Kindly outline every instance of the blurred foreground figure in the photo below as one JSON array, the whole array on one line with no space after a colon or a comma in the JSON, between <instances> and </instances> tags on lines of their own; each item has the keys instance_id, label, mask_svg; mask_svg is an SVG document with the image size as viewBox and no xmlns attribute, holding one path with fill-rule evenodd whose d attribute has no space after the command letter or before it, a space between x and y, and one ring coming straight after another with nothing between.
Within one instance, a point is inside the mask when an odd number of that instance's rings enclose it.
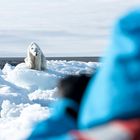
<instances>
[{"instance_id":1,"label":"blurred foreground figure","mask_svg":"<svg viewBox=\"0 0 140 140\"><path fill-rule=\"evenodd\" d=\"M79 111L79 107L84 93L88 83L91 77L87 75L83 75L85 74L81 75L72 75L65 78L60 81L58 86L60 97L61 95L62 99L66 99L64 98L74 101L77 105L77 110L73 109L75 110L68 108L67 110L70 115L76 120L76 124L77 122L77 120Z\"/></svg>"},{"instance_id":2,"label":"blurred foreground figure","mask_svg":"<svg viewBox=\"0 0 140 140\"><path fill-rule=\"evenodd\" d=\"M103 64L98 73L95 80L91 80L90 82L83 101L81 107L79 118L79 125L80 129L83 129L83 132L75 132L74 135L80 140L136 140L140 140L140 8L131 12L125 16L120 19L117 23L114 30L111 45L104 59Z\"/></svg>"},{"instance_id":3,"label":"blurred foreground figure","mask_svg":"<svg viewBox=\"0 0 140 140\"><path fill-rule=\"evenodd\" d=\"M71 130L77 129L77 118L79 110L79 106L81 101L81 99L88 83L90 79L90 77L86 75L81 75L77 76L69 76L61 80L58 86L60 97L61 95L61 99L59 99L54 107L54 110L52 116L48 119L43 121L36 125L36 126L28 140L62 140L60 139L70 140L74 139L73 137L68 134L67 133Z\"/></svg>"}]
</instances>

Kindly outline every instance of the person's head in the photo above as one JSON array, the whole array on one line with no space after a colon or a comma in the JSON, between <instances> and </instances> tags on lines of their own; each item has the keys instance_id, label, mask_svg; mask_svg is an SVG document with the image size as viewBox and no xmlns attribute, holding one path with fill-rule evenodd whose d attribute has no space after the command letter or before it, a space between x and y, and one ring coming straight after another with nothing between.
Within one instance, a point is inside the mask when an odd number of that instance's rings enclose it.
<instances>
[{"instance_id":1,"label":"person's head","mask_svg":"<svg viewBox=\"0 0 140 140\"><path fill-rule=\"evenodd\" d=\"M61 97L69 98L69 99L73 100L77 103L80 104L81 100L82 97L84 93L88 83L90 79L90 76L85 74L81 74L83 75L70 75L66 77L63 79L61 79L58 85L59 92Z\"/></svg>"}]
</instances>

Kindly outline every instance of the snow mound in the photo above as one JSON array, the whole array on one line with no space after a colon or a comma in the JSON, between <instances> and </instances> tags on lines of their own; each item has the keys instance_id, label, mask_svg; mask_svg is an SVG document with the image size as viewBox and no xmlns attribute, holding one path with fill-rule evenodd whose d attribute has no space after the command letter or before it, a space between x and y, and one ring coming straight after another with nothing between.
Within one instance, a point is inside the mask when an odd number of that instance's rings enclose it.
<instances>
[{"instance_id":1,"label":"snow mound","mask_svg":"<svg viewBox=\"0 0 140 140\"><path fill-rule=\"evenodd\" d=\"M2 71L4 74L8 74L10 72L14 69L14 66L10 65L11 64L6 63L2 70Z\"/></svg>"},{"instance_id":2,"label":"snow mound","mask_svg":"<svg viewBox=\"0 0 140 140\"><path fill-rule=\"evenodd\" d=\"M10 140L12 135L12 140L19 140L26 139L30 133L33 127L37 122L50 116L53 108L52 104L58 100L59 93L57 87L57 82L62 78L68 75L77 75L85 73L87 74L91 74L99 67L99 63L90 62L68 61L61 61L55 60L57 61L51 60L53 61L47 61L47 71L39 71L26 68L25 63L22 63L16 66L16 67L9 64L5 64L4 68L0 72L0 128L0 140Z\"/></svg>"},{"instance_id":3,"label":"snow mound","mask_svg":"<svg viewBox=\"0 0 140 140\"><path fill-rule=\"evenodd\" d=\"M26 139L26 138L30 133L33 126L35 124L39 121L45 119L50 116L51 111L49 108L45 107L45 108L40 106L39 104L32 104L34 105L28 104L23 104L17 105L11 102L7 100L3 102L2 107L0 123L0 128L1 132L0 139L3 140L7 140L11 139L11 135L13 140L17 140Z\"/></svg>"},{"instance_id":4,"label":"snow mound","mask_svg":"<svg viewBox=\"0 0 140 140\"><path fill-rule=\"evenodd\" d=\"M3 79L4 78L0 76L0 107L1 105L4 100L8 100L12 102L13 103L19 104L22 103L29 103L31 102L28 97L27 92L24 88L24 91L22 88L18 87L15 85Z\"/></svg>"},{"instance_id":5,"label":"snow mound","mask_svg":"<svg viewBox=\"0 0 140 140\"><path fill-rule=\"evenodd\" d=\"M57 76L53 74L49 74L45 71L40 71L29 69L25 67L22 66L25 66L20 64L16 66L15 69L9 72L8 71L7 80L9 81L20 87L25 88L27 88L30 92L35 90L39 89L43 90L52 89L56 87L56 84L58 80Z\"/></svg>"},{"instance_id":6,"label":"snow mound","mask_svg":"<svg viewBox=\"0 0 140 140\"><path fill-rule=\"evenodd\" d=\"M43 90L36 90L35 92L31 93L28 95L30 100L35 103L41 104L43 106L52 106L52 104L56 101L58 96L58 91L56 87L55 89L51 90L41 91Z\"/></svg>"}]
</instances>

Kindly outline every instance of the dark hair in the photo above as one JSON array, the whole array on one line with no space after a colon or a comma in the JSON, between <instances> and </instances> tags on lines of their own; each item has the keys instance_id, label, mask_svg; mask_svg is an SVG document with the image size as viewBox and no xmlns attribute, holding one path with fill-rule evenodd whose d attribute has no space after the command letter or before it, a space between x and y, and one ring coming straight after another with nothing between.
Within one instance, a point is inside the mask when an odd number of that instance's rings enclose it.
<instances>
[{"instance_id":1,"label":"dark hair","mask_svg":"<svg viewBox=\"0 0 140 140\"><path fill-rule=\"evenodd\" d=\"M91 77L90 75L83 74L81 75L72 75L68 76L63 79L61 79L58 86L61 96L64 97L69 98L75 101L76 103L80 104L81 100L86 88L89 81Z\"/></svg>"}]
</instances>

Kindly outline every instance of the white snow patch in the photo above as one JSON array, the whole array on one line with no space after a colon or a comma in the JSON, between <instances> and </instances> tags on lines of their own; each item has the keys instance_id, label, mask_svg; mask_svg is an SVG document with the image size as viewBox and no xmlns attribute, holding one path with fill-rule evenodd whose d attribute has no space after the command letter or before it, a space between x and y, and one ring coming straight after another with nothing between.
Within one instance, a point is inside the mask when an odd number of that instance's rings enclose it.
<instances>
[{"instance_id":1,"label":"white snow patch","mask_svg":"<svg viewBox=\"0 0 140 140\"><path fill-rule=\"evenodd\" d=\"M25 66L24 68L19 66L18 64L16 68L15 66L15 69L8 73L7 78L7 80L11 82L20 87L25 88L26 88L30 91L39 89L43 90L50 89L54 89L52 88L56 87L56 83L58 79L56 75L52 74L48 74L47 71L38 71L30 69L27 69Z\"/></svg>"},{"instance_id":2,"label":"white snow patch","mask_svg":"<svg viewBox=\"0 0 140 140\"><path fill-rule=\"evenodd\" d=\"M59 95L57 87L57 82L62 78L68 75L75 75L85 73L90 74L94 72L96 68L100 65L97 63L91 62L85 63L87 62L71 61L57 61L59 60L53 61L47 61L47 71L42 71L32 70L27 68L23 62L15 67L9 64L5 64L4 68L0 72L0 107L1 105L0 112L0 140L10 140L12 135L12 140L20 140L25 139L29 135L31 131L33 126L39 121L45 119L50 116L52 109L52 104L57 100Z\"/></svg>"}]
</instances>

